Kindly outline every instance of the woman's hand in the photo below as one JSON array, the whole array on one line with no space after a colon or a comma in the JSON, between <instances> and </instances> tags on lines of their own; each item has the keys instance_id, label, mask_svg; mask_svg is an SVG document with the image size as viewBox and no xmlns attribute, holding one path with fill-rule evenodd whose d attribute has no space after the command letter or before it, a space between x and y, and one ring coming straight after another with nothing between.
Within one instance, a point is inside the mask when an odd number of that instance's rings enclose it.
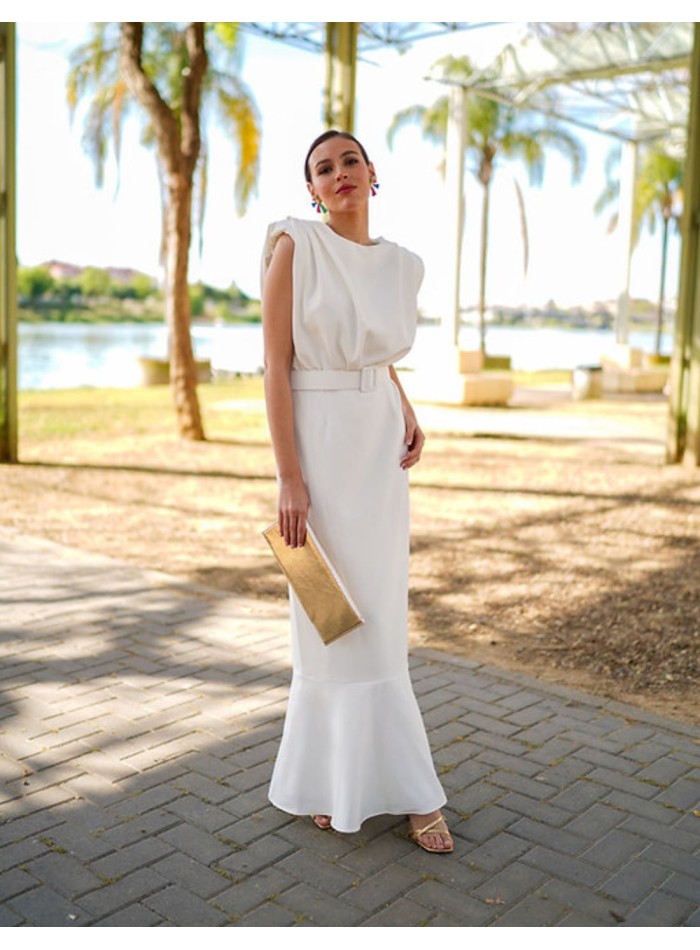
<instances>
[{"instance_id":1,"label":"woman's hand","mask_svg":"<svg viewBox=\"0 0 700 950\"><path fill-rule=\"evenodd\" d=\"M280 478L278 513L278 522L280 533L284 538L286 544L291 547L299 547L304 545L306 537L306 524L310 503L308 491L302 477Z\"/></svg>"},{"instance_id":2,"label":"woman's hand","mask_svg":"<svg viewBox=\"0 0 700 950\"><path fill-rule=\"evenodd\" d=\"M404 400L402 404L406 427L405 440L407 448L406 454L401 458L401 468L408 469L416 464L420 459L425 440L425 436L417 421L415 414L410 404Z\"/></svg>"}]
</instances>

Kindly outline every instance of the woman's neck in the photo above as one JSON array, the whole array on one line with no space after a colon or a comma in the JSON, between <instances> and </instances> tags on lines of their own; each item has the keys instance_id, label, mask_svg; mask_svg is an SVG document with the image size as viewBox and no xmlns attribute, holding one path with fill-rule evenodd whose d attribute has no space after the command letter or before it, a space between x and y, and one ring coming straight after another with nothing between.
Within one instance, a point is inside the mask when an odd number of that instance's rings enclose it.
<instances>
[{"instance_id":1,"label":"woman's neck","mask_svg":"<svg viewBox=\"0 0 700 950\"><path fill-rule=\"evenodd\" d=\"M368 225L368 215L366 209L362 209L362 211L342 213L329 213L327 224L338 235L355 243L363 245L370 245L375 243L370 239Z\"/></svg>"}]
</instances>

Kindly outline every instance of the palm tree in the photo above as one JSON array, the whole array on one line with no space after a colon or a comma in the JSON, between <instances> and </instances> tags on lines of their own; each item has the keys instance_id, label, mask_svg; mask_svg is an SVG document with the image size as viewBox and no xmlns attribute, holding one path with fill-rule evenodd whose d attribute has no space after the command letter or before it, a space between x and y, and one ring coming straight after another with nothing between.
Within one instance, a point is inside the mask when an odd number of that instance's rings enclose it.
<instances>
[{"instance_id":1,"label":"palm tree","mask_svg":"<svg viewBox=\"0 0 700 950\"><path fill-rule=\"evenodd\" d=\"M661 269L656 319L655 353L660 355L666 278L669 233L672 223L679 231L682 206L683 161L652 148L647 148L641 153L635 176L632 227L632 247L638 243L644 224L653 235L660 219L662 230ZM619 178L614 171L619 159L619 150L613 150L608 156L606 163L606 184L594 207L597 213L618 201L620 190ZM614 212L610 222L611 231L617 224L618 215Z\"/></svg>"},{"instance_id":2,"label":"palm tree","mask_svg":"<svg viewBox=\"0 0 700 950\"><path fill-rule=\"evenodd\" d=\"M517 111L511 106L479 93L479 89L489 91L482 78L480 87L470 89L465 112L466 138L465 161L468 156L474 161L473 172L483 188L482 202L479 295L478 306L481 350L485 353L485 328L490 190L499 157L520 159L525 163L531 185L540 185L543 179L546 149L552 147L563 153L572 162L572 180L576 181L582 172L584 153L580 142L553 122L538 118L524 109ZM395 114L388 131L388 141L391 147L397 131L406 125L418 122L425 138L444 148L446 142L449 100L447 95L439 97L431 106L413 105ZM468 58L448 56L436 63L434 68L440 68L445 79L466 84L474 74L474 68ZM525 264L527 268L527 240L522 195L516 184L525 248Z\"/></svg>"},{"instance_id":3,"label":"palm tree","mask_svg":"<svg viewBox=\"0 0 700 950\"><path fill-rule=\"evenodd\" d=\"M215 108L238 145L239 159L235 191L238 209L241 214L257 180L260 138L258 117L252 98L238 75L239 59L237 24L171 23L94 23L88 40L73 52L67 83L68 102L72 112L83 97L91 96L84 125L83 143L94 162L98 186L101 182L110 139L119 158L122 121L130 105L135 102L146 115L142 142L156 152L163 213L161 254L165 275L166 322L169 330L170 375L179 431L184 438L201 440L205 438L197 396L195 364L190 331L190 308L188 288L188 261L195 210L201 236L207 175L207 154L203 115L206 108Z\"/></svg>"}]
</instances>

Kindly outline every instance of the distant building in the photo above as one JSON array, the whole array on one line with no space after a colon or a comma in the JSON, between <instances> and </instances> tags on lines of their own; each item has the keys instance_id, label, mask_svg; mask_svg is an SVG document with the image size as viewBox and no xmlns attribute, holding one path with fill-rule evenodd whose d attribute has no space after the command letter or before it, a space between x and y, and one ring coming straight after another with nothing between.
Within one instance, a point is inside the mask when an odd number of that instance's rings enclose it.
<instances>
[{"instance_id":1,"label":"distant building","mask_svg":"<svg viewBox=\"0 0 700 950\"><path fill-rule=\"evenodd\" d=\"M72 279L79 278L87 268L82 266L56 260L52 260L40 265L48 270L53 279ZM151 280L155 279L139 271L131 268L107 267L99 269L107 272L114 283L128 285L137 277L147 277Z\"/></svg>"},{"instance_id":2,"label":"distant building","mask_svg":"<svg viewBox=\"0 0 700 950\"><path fill-rule=\"evenodd\" d=\"M48 270L53 279L67 279L79 277L85 268L72 264L53 260L40 265Z\"/></svg>"}]
</instances>

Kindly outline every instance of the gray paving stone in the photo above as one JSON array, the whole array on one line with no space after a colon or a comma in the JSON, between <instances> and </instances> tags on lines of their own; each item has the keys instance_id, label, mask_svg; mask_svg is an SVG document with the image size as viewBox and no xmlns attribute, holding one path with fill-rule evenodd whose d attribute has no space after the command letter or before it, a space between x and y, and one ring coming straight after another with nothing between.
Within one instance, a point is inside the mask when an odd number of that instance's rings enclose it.
<instances>
[{"instance_id":1,"label":"gray paving stone","mask_svg":"<svg viewBox=\"0 0 700 950\"><path fill-rule=\"evenodd\" d=\"M104 838L112 844L114 848L125 848L149 835L156 835L178 826L182 823L170 813L159 808L152 811L105 830Z\"/></svg>"},{"instance_id":2,"label":"gray paving stone","mask_svg":"<svg viewBox=\"0 0 700 950\"><path fill-rule=\"evenodd\" d=\"M0 875L0 903L4 902L25 891L30 890L38 886L37 878L27 873L25 869L15 868Z\"/></svg>"},{"instance_id":3,"label":"gray paving stone","mask_svg":"<svg viewBox=\"0 0 700 950\"><path fill-rule=\"evenodd\" d=\"M276 903L308 919L318 926L332 926L347 927L359 925L365 916L363 911L308 884L301 883L281 894L277 899Z\"/></svg>"},{"instance_id":4,"label":"gray paving stone","mask_svg":"<svg viewBox=\"0 0 700 950\"><path fill-rule=\"evenodd\" d=\"M399 898L391 903L388 907L383 908L363 922L360 926L373 927L403 927L426 926L430 919L431 915L424 905L403 898Z\"/></svg>"},{"instance_id":5,"label":"gray paving stone","mask_svg":"<svg viewBox=\"0 0 700 950\"><path fill-rule=\"evenodd\" d=\"M554 827L561 827L571 820L571 813L554 806L548 801L539 801L517 793L508 793L498 800L500 806L521 815Z\"/></svg>"},{"instance_id":6,"label":"gray paving stone","mask_svg":"<svg viewBox=\"0 0 700 950\"><path fill-rule=\"evenodd\" d=\"M166 808L172 815L189 824L211 833L219 832L231 823L231 814L212 804L204 801L194 795L188 794L168 803Z\"/></svg>"},{"instance_id":7,"label":"gray paving stone","mask_svg":"<svg viewBox=\"0 0 700 950\"><path fill-rule=\"evenodd\" d=\"M602 803L596 803L583 813L571 819L565 829L570 832L592 840L605 834L620 825L626 816L618 810Z\"/></svg>"},{"instance_id":8,"label":"gray paving stone","mask_svg":"<svg viewBox=\"0 0 700 950\"><path fill-rule=\"evenodd\" d=\"M536 927L553 926L563 919L566 914L567 909L556 902L537 895L530 895L495 920L492 926L497 927Z\"/></svg>"},{"instance_id":9,"label":"gray paving stone","mask_svg":"<svg viewBox=\"0 0 700 950\"><path fill-rule=\"evenodd\" d=\"M232 840L238 845L246 844L270 832L281 828L291 823L295 819L270 806L237 821L229 824L219 830L217 836L221 840Z\"/></svg>"},{"instance_id":10,"label":"gray paving stone","mask_svg":"<svg viewBox=\"0 0 700 950\"><path fill-rule=\"evenodd\" d=\"M294 850L291 844L275 834L269 834L251 844L231 853L231 848L227 848L228 853L226 857L218 861L218 866L234 874L247 875L255 872L274 863Z\"/></svg>"},{"instance_id":11,"label":"gray paving stone","mask_svg":"<svg viewBox=\"0 0 700 950\"><path fill-rule=\"evenodd\" d=\"M48 810L44 810L36 813L7 820L0 828L0 847L19 841L28 836L36 835L49 834L52 827L60 825L61 819L58 815Z\"/></svg>"},{"instance_id":12,"label":"gray paving stone","mask_svg":"<svg viewBox=\"0 0 700 950\"><path fill-rule=\"evenodd\" d=\"M495 785L513 790L536 800L543 800L551 798L557 791L555 787L547 784L544 780L537 779L530 779L524 776L502 770L492 773L489 777L489 781Z\"/></svg>"},{"instance_id":13,"label":"gray paving stone","mask_svg":"<svg viewBox=\"0 0 700 950\"><path fill-rule=\"evenodd\" d=\"M550 804L556 808L560 808L572 813L577 814L585 810L595 802L600 801L608 795L609 790L606 786L591 781L587 779L575 781L567 788L563 789L550 799Z\"/></svg>"},{"instance_id":14,"label":"gray paving stone","mask_svg":"<svg viewBox=\"0 0 700 950\"><path fill-rule=\"evenodd\" d=\"M648 820L661 827L673 825L678 822L678 811L661 804L657 801L648 801L640 799L626 792L612 791L605 795L605 803L617 808L626 813L639 816Z\"/></svg>"},{"instance_id":15,"label":"gray paving stone","mask_svg":"<svg viewBox=\"0 0 700 950\"><path fill-rule=\"evenodd\" d=\"M208 832L187 823L180 824L161 833L159 839L174 849L185 853L206 865L219 861L231 853L231 844Z\"/></svg>"},{"instance_id":16,"label":"gray paving stone","mask_svg":"<svg viewBox=\"0 0 700 950\"><path fill-rule=\"evenodd\" d=\"M521 735L514 738L494 734L476 727L469 737L470 742L479 747L499 750L507 754L511 754L516 756L525 755L534 748L537 744L523 741Z\"/></svg>"},{"instance_id":17,"label":"gray paving stone","mask_svg":"<svg viewBox=\"0 0 700 950\"><path fill-rule=\"evenodd\" d=\"M681 778L672 785L659 794L656 800L662 804L674 807L683 810L689 810L700 805L700 788L697 782L685 780Z\"/></svg>"},{"instance_id":18,"label":"gray paving stone","mask_svg":"<svg viewBox=\"0 0 700 950\"><path fill-rule=\"evenodd\" d=\"M155 927L166 923L165 918L149 909L141 904L136 903L120 911L96 921L94 926L99 927Z\"/></svg>"},{"instance_id":19,"label":"gray paving stone","mask_svg":"<svg viewBox=\"0 0 700 950\"><path fill-rule=\"evenodd\" d=\"M591 746L584 745L574 753L574 757L579 759L588 764L601 767L604 769L611 769L624 775L633 775L639 772L639 767L637 762L626 758L618 753L612 753L606 752Z\"/></svg>"},{"instance_id":20,"label":"gray paving stone","mask_svg":"<svg viewBox=\"0 0 700 950\"><path fill-rule=\"evenodd\" d=\"M451 830L469 841L480 843L490 838L495 834L508 828L521 818L518 814L495 805L484 807Z\"/></svg>"},{"instance_id":21,"label":"gray paving stone","mask_svg":"<svg viewBox=\"0 0 700 950\"><path fill-rule=\"evenodd\" d=\"M91 870L101 878L114 879L127 874L142 867L147 867L167 855L173 853L173 848L157 838L149 836L138 840L134 843L111 853L92 862L90 866Z\"/></svg>"},{"instance_id":22,"label":"gray paving stone","mask_svg":"<svg viewBox=\"0 0 700 950\"><path fill-rule=\"evenodd\" d=\"M616 829L598 840L581 855L583 859L591 863L611 870L619 867L638 855L646 848L646 841L641 837Z\"/></svg>"},{"instance_id":23,"label":"gray paving stone","mask_svg":"<svg viewBox=\"0 0 700 950\"><path fill-rule=\"evenodd\" d=\"M16 927L24 925L26 923L21 916L13 911L9 906L0 905L0 927Z\"/></svg>"},{"instance_id":24,"label":"gray paving stone","mask_svg":"<svg viewBox=\"0 0 700 950\"><path fill-rule=\"evenodd\" d=\"M197 927L219 926L230 921L227 915L188 890L172 885L142 900L144 905L174 925L182 927Z\"/></svg>"},{"instance_id":25,"label":"gray paving stone","mask_svg":"<svg viewBox=\"0 0 700 950\"><path fill-rule=\"evenodd\" d=\"M465 859L470 867L489 872L497 871L507 866L530 849L531 844L520 839L507 832L503 832L493 837L483 844L469 852Z\"/></svg>"},{"instance_id":26,"label":"gray paving stone","mask_svg":"<svg viewBox=\"0 0 700 950\"><path fill-rule=\"evenodd\" d=\"M612 897L625 901L629 904L638 903L669 877L668 869L642 859L638 859L626 865L601 885L601 890Z\"/></svg>"},{"instance_id":27,"label":"gray paving stone","mask_svg":"<svg viewBox=\"0 0 700 950\"><path fill-rule=\"evenodd\" d=\"M506 907L511 906L528 894L534 891L547 879L545 874L530 867L521 864L516 861L491 877L472 892L472 896L497 906L496 901L503 901Z\"/></svg>"},{"instance_id":28,"label":"gray paving stone","mask_svg":"<svg viewBox=\"0 0 700 950\"><path fill-rule=\"evenodd\" d=\"M662 889L687 900L696 905L700 908L700 881L696 878L691 878L680 874L674 873L662 884Z\"/></svg>"},{"instance_id":29,"label":"gray paving stone","mask_svg":"<svg viewBox=\"0 0 700 950\"><path fill-rule=\"evenodd\" d=\"M698 836L672 828L661 826L645 818L634 815L626 819L622 827L626 830L646 837L652 841L657 841L680 851L692 854L700 844Z\"/></svg>"},{"instance_id":30,"label":"gray paving stone","mask_svg":"<svg viewBox=\"0 0 700 950\"><path fill-rule=\"evenodd\" d=\"M566 915L558 921L554 925L558 927L570 927L574 928L589 927L601 927L601 921L578 912L573 912Z\"/></svg>"},{"instance_id":31,"label":"gray paving stone","mask_svg":"<svg viewBox=\"0 0 700 950\"><path fill-rule=\"evenodd\" d=\"M383 835L372 842L371 847L353 848L338 858L339 866L349 869L356 876L363 878L378 872L383 867L390 866L415 852L417 847L402 834L392 832Z\"/></svg>"},{"instance_id":32,"label":"gray paving stone","mask_svg":"<svg viewBox=\"0 0 700 950\"><path fill-rule=\"evenodd\" d=\"M278 896L296 885L299 881L285 873L280 866L266 868L251 875L232 886L228 885L212 902L232 919L242 917L257 907L268 902L276 900Z\"/></svg>"},{"instance_id":33,"label":"gray paving stone","mask_svg":"<svg viewBox=\"0 0 700 950\"><path fill-rule=\"evenodd\" d=\"M360 882L359 874L341 866L334 860L328 860L306 849L300 849L276 863L276 867L290 877L293 881L309 883L320 890L336 896L340 895Z\"/></svg>"},{"instance_id":34,"label":"gray paving stone","mask_svg":"<svg viewBox=\"0 0 700 950\"><path fill-rule=\"evenodd\" d=\"M0 873L7 872L9 869L21 866L30 860L42 854L46 853L50 850L49 846L37 838L29 837L19 839L4 846L0 851Z\"/></svg>"},{"instance_id":35,"label":"gray paving stone","mask_svg":"<svg viewBox=\"0 0 700 950\"><path fill-rule=\"evenodd\" d=\"M304 926L306 922L304 914L289 909L274 901L269 901L234 922L236 926L266 927L277 927Z\"/></svg>"},{"instance_id":36,"label":"gray paving stone","mask_svg":"<svg viewBox=\"0 0 700 950\"><path fill-rule=\"evenodd\" d=\"M534 844L542 845L562 855L578 855L585 847L588 839L564 829L553 827L537 821L533 821L527 818L521 818L519 821L509 826L508 830L511 835L521 838Z\"/></svg>"},{"instance_id":37,"label":"gray paving stone","mask_svg":"<svg viewBox=\"0 0 700 950\"><path fill-rule=\"evenodd\" d=\"M421 874L401 865L396 865L381 870L345 892L342 896L343 900L356 906L366 914L375 912L380 908L389 904L403 895L412 887L421 880Z\"/></svg>"},{"instance_id":38,"label":"gray paving stone","mask_svg":"<svg viewBox=\"0 0 700 950\"><path fill-rule=\"evenodd\" d=\"M537 846L522 856L521 861L553 876L587 887L595 887L600 881L603 875L601 870L588 863L557 851L541 846Z\"/></svg>"},{"instance_id":39,"label":"gray paving stone","mask_svg":"<svg viewBox=\"0 0 700 950\"><path fill-rule=\"evenodd\" d=\"M486 733L504 737L511 737L520 732L520 727L514 724L511 724L499 719L476 713L466 712L462 720L469 726L482 731ZM522 734L518 737L522 740Z\"/></svg>"},{"instance_id":40,"label":"gray paving stone","mask_svg":"<svg viewBox=\"0 0 700 950\"><path fill-rule=\"evenodd\" d=\"M638 743L626 750L626 757L634 760L644 765L650 765L655 762L660 758L666 758L669 754L669 747L666 741L661 741L656 737L655 733L647 740Z\"/></svg>"},{"instance_id":41,"label":"gray paving stone","mask_svg":"<svg viewBox=\"0 0 700 950\"><path fill-rule=\"evenodd\" d=\"M428 909L444 913L456 920L461 921L463 926L483 926L494 917L494 910L488 905L444 884L434 881L426 881L413 888L404 896L409 900L423 905Z\"/></svg>"},{"instance_id":42,"label":"gray paving stone","mask_svg":"<svg viewBox=\"0 0 700 950\"><path fill-rule=\"evenodd\" d=\"M45 886L41 886L32 890L19 895L9 902L9 910L20 917L28 926L43 927L60 927L83 926L91 922L91 916L86 909L67 899L50 888Z\"/></svg>"},{"instance_id":43,"label":"gray paving stone","mask_svg":"<svg viewBox=\"0 0 700 950\"><path fill-rule=\"evenodd\" d=\"M645 858L659 865L679 872L696 879L700 882L700 856L695 856L669 845L653 841L647 848L644 853Z\"/></svg>"},{"instance_id":44,"label":"gray paving stone","mask_svg":"<svg viewBox=\"0 0 700 950\"><path fill-rule=\"evenodd\" d=\"M79 898L76 902L89 915L96 917L106 916L142 900L167 886L167 882L150 869L140 869L112 882L105 882L102 887Z\"/></svg>"},{"instance_id":45,"label":"gray paving stone","mask_svg":"<svg viewBox=\"0 0 700 950\"><path fill-rule=\"evenodd\" d=\"M521 755L517 756L504 753L496 750L487 749L479 754L477 762L493 766L495 770L500 770L511 771L531 778L540 774L541 770L540 764L530 761L525 757Z\"/></svg>"},{"instance_id":46,"label":"gray paving stone","mask_svg":"<svg viewBox=\"0 0 700 950\"><path fill-rule=\"evenodd\" d=\"M56 892L71 900L102 885L102 881L93 871L71 855L51 852L36 859L26 866L29 873L33 875L36 880L51 887Z\"/></svg>"},{"instance_id":47,"label":"gray paving stone","mask_svg":"<svg viewBox=\"0 0 700 950\"><path fill-rule=\"evenodd\" d=\"M688 773L688 765L673 759L666 755L640 770L636 774L637 779L658 782L660 786L665 787ZM696 787L696 796L698 791Z\"/></svg>"},{"instance_id":48,"label":"gray paving stone","mask_svg":"<svg viewBox=\"0 0 700 950\"><path fill-rule=\"evenodd\" d=\"M697 902L691 902L667 893L654 892L632 911L625 921L625 925L637 927L677 927L686 923L697 908Z\"/></svg>"},{"instance_id":49,"label":"gray paving stone","mask_svg":"<svg viewBox=\"0 0 700 950\"><path fill-rule=\"evenodd\" d=\"M432 916L425 926L432 928L438 927L442 928L449 927L462 927L463 925L460 921L450 917L442 912Z\"/></svg>"},{"instance_id":50,"label":"gray paving stone","mask_svg":"<svg viewBox=\"0 0 700 950\"><path fill-rule=\"evenodd\" d=\"M630 905L623 900L617 899L605 892L605 884L599 890L590 890L563 880L550 880L540 888L538 893L542 896L555 901L560 905L584 914L588 917L598 920L599 925L612 926L622 922L629 911Z\"/></svg>"}]
</instances>

